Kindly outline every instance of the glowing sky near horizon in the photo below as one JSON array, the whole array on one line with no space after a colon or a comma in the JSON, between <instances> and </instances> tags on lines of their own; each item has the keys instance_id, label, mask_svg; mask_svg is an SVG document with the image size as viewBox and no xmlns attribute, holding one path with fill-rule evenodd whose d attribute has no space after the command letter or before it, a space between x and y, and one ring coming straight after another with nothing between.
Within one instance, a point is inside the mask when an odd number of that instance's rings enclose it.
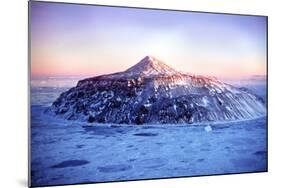
<instances>
[{"instance_id":1,"label":"glowing sky near horizon","mask_svg":"<svg viewBox=\"0 0 281 188\"><path fill-rule=\"evenodd\" d=\"M166 11L142 9L121 8L52 3L31 2L31 76L69 76L98 75L121 71L131 67L147 55L151 55L163 61L167 64L180 71L213 76L239 78L252 75L266 75L266 32L267 18L260 16L248 16L171 11Z\"/></svg>"}]
</instances>

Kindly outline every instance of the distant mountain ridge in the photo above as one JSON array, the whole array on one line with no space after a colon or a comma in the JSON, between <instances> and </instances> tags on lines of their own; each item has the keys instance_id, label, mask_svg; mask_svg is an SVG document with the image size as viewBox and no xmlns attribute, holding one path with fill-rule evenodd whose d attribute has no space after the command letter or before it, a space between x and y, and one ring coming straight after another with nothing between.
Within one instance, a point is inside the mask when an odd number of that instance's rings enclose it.
<instances>
[{"instance_id":1,"label":"distant mountain ridge","mask_svg":"<svg viewBox=\"0 0 281 188\"><path fill-rule=\"evenodd\" d=\"M86 121L92 123L96 122L103 123L135 124L156 123L190 123L220 121L238 120L254 118L266 115L266 109L263 100L247 90L240 89L222 82L215 78L204 76L197 76L179 72L152 56L147 56L138 63L125 71L116 73L98 76L80 80L76 86L61 94L59 98L55 100L50 109L55 115L70 120L75 120Z\"/></svg>"}]
</instances>

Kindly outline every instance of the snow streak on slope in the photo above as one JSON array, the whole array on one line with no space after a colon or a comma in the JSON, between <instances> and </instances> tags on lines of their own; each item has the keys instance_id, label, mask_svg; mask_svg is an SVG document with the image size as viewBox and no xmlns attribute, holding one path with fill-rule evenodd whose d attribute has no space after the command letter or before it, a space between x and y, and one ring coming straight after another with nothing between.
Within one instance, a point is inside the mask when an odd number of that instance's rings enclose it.
<instances>
[{"instance_id":1,"label":"snow streak on slope","mask_svg":"<svg viewBox=\"0 0 281 188\"><path fill-rule=\"evenodd\" d=\"M235 120L248 119L264 116L266 112L265 106L263 100L248 90L244 89L240 89L222 82L213 77L197 76L189 74L185 74L175 70L156 58L147 56L138 63L125 71L107 75L103 75L82 80L78 82L77 86L63 93L53 104L50 111L60 117L70 120L78 120L91 122L108 123L133 124L156 123L186 123Z\"/></svg>"}]
</instances>

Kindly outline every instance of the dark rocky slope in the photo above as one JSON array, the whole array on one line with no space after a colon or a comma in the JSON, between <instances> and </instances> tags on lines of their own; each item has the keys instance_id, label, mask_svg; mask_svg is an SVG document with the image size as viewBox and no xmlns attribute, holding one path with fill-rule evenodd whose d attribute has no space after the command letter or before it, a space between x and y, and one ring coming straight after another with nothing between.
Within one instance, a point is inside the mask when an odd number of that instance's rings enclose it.
<instances>
[{"instance_id":1,"label":"dark rocky slope","mask_svg":"<svg viewBox=\"0 0 281 188\"><path fill-rule=\"evenodd\" d=\"M215 78L202 76L196 76L179 72L153 57L147 56L138 63L125 71L107 75L103 75L90 78L79 81L77 86L61 94L57 100L53 103L50 109L55 115L69 120L77 120L89 122L129 124L160 123L191 123L217 121L240 120L254 118L265 115L266 111L264 103L260 98L247 90L234 87L225 83L221 82Z\"/></svg>"}]
</instances>

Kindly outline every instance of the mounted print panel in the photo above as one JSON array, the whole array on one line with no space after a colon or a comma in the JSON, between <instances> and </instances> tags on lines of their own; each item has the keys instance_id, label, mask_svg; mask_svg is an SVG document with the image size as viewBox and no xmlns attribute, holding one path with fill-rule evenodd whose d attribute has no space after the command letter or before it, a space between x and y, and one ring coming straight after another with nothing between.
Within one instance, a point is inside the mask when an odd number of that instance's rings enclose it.
<instances>
[{"instance_id":1,"label":"mounted print panel","mask_svg":"<svg viewBox=\"0 0 281 188\"><path fill-rule=\"evenodd\" d=\"M153 9L65 3L30 1L29 6L30 112L29 156L30 186L43 186L153 179L243 173L267 172L267 16L261 16Z\"/></svg>"}]
</instances>

